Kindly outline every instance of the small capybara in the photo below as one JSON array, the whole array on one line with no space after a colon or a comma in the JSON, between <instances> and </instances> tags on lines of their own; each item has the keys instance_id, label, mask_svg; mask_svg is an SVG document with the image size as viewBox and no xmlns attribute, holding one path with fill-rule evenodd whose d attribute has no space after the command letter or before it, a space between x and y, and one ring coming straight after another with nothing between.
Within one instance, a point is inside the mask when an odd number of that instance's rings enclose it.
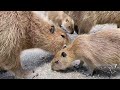
<instances>
[{"instance_id":1,"label":"small capybara","mask_svg":"<svg viewBox=\"0 0 120 90\"><path fill-rule=\"evenodd\" d=\"M111 24L113 23L118 25L119 28L120 26L120 11L65 11L65 13L66 13L73 18L75 24L75 28L74 26L76 32L79 34L88 33L91 29L91 28L97 24L104 24L108 23Z\"/></svg>"},{"instance_id":2,"label":"small capybara","mask_svg":"<svg viewBox=\"0 0 120 90\"><path fill-rule=\"evenodd\" d=\"M80 35L69 45L66 48L62 49L57 53L52 61L51 66L52 70L57 70L55 71L64 70L70 67L71 67L72 62L76 60L78 60L82 61L86 63L90 69L89 70L89 75L92 75L94 70L99 67L104 66L115 65L120 65L120 29L108 30L107 29L91 34L86 34Z\"/></svg>"},{"instance_id":3,"label":"small capybara","mask_svg":"<svg viewBox=\"0 0 120 90\"><path fill-rule=\"evenodd\" d=\"M68 15L62 11L41 11L41 13L42 13L50 20L54 22L52 23L54 23L62 28L64 32L65 31L66 33L73 34L74 32L74 22L72 18Z\"/></svg>"},{"instance_id":4,"label":"small capybara","mask_svg":"<svg viewBox=\"0 0 120 90\"><path fill-rule=\"evenodd\" d=\"M34 48L40 48L44 50L48 51L54 54L55 53L61 49L64 45L65 44L69 43L69 39L65 32L62 31L59 27L55 25L44 17L40 15L38 11L0 11L0 67L1 69L13 71L16 75L17 76L23 78L26 74L22 68L20 62L20 52L25 49Z\"/></svg>"}]
</instances>

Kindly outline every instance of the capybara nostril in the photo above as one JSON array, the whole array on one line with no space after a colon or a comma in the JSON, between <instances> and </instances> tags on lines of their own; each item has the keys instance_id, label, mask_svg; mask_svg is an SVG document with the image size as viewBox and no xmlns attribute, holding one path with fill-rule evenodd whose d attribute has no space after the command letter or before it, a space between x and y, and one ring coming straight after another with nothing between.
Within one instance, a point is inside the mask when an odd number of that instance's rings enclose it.
<instances>
[{"instance_id":1,"label":"capybara nostril","mask_svg":"<svg viewBox=\"0 0 120 90\"><path fill-rule=\"evenodd\" d=\"M58 61L55 61L55 64L58 64L59 63L59 59Z\"/></svg>"}]
</instances>

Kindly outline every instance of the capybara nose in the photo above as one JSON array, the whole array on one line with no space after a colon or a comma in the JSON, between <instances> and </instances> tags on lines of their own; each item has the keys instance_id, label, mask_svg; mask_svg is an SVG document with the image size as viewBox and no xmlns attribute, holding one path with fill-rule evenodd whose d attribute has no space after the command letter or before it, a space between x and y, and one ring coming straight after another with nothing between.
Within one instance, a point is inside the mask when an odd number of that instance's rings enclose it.
<instances>
[{"instance_id":1,"label":"capybara nose","mask_svg":"<svg viewBox=\"0 0 120 90\"><path fill-rule=\"evenodd\" d=\"M59 64L59 60L54 62L56 63L54 64Z\"/></svg>"}]
</instances>

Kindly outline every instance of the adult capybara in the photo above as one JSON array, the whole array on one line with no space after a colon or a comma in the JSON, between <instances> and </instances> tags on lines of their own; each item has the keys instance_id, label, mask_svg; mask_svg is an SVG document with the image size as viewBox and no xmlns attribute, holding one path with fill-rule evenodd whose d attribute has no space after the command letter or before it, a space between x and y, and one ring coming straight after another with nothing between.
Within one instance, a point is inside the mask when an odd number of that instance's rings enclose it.
<instances>
[{"instance_id":1,"label":"adult capybara","mask_svg":"<svg viewBox=\"0 0 120 90\"><path fill-rule=\"evenodd\" d=\"M43 49L52 53L55 53L60 50L63 46L69 42L69 39L65 33L60 28L56 26L51 22L44 17L40 15L39 15L38 11L0 11L0 68L5 70L9 70L13 71L16 75L20 77L24 77L26 73L22 68L20 62L19 56L21 51L25 49L34 48L39 48Z\"/></svg>"},{"instance_id":2,"label":"adult capybara","mask_svg":"<svg viewBox=\"0 0 120 90\"><path fill-rule=\"evenodd\" d=\"M97 24L105 24L107 23L111 24L113 23L118 25L119 28L120 26L120 11L65 11L65 13L66 13L73 18L75 25L75 31L79 34L88 33L91 29L91 28Z\"/></svg>"}]
</instances>

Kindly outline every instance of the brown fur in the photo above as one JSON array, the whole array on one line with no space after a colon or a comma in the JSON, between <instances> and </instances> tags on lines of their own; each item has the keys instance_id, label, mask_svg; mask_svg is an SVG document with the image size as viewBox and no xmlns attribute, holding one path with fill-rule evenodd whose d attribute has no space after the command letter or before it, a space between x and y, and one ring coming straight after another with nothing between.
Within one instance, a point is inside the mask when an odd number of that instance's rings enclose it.
<instances>
[{"instance_id":1,"label":"brown fur","mask_svg":"<svg viewBox=\"0 0 120 90\"><path fill-rule=\"evenodd\" d=\"M52 62L52 69L55 70L64 70L69 67L71 67L71 63L76 60L80 60L85 62L90 68L90 74L92 74L93 70L98 67L103 66L111 65L116 64L120 65L120 29L115 29L113 30L106 30L100 31L94 34L88 34L79 35L74 41L74 42L69 45L65 48L58 52L55 56L55 57ZM64 51L64 56L66 52L66 57L64 57L63 58L63 53Z\"/></svg>"},{"instance_id":2,"label":"brown fur","mask_svg":"<svg viewBox=\"0 0 120 90\"><path fill-rule=\"evenodd\" d=\"M118 25L119 28L120 26L120 11L65 11L68 15L72 17L75 22L75 29L78 34L87 33L91 30L91 28L97 24L103 24L110 23L114 23Z\"/></svg>"},{"instance_id":3,"label":"brown fur","mask_svg":"<svg viewBox=\"0 0 120 90\"><path fill-rule=\"evenodd\" d=\"M55 24L59 26L63 29L68 33L73 34L74 32L74 22L72 18L68 15L62 11L46 11L44 12L46 16L49 16L47 17L55 23Z\"/></svg>"},{"instance_id":4,"label":"brown fur","mask_svg":"<svg viewBox=\"0 0 120 90\"><path fill-rule=\"evenodd\" d=\"M14 72L19 76L19 74L23 74L22 69L20 63L20 61L19 56L21 51L25 49L34 48L40 48L50 52L55 53L60 50L63 46L69 42L69 40L67 36L64 32L62 32L60 28L45 20L44 17L41 17L34 13L35 12L29 11L1 11L0 14L0 68L7 70L10 70ZM55 29L54 33L51 33L50 31L52 25L53 27L54 25ZM63 35L64 37L64 38L62 37ZM20 71L21 73L18 72Z\"/></svg>"}]
</instances>

